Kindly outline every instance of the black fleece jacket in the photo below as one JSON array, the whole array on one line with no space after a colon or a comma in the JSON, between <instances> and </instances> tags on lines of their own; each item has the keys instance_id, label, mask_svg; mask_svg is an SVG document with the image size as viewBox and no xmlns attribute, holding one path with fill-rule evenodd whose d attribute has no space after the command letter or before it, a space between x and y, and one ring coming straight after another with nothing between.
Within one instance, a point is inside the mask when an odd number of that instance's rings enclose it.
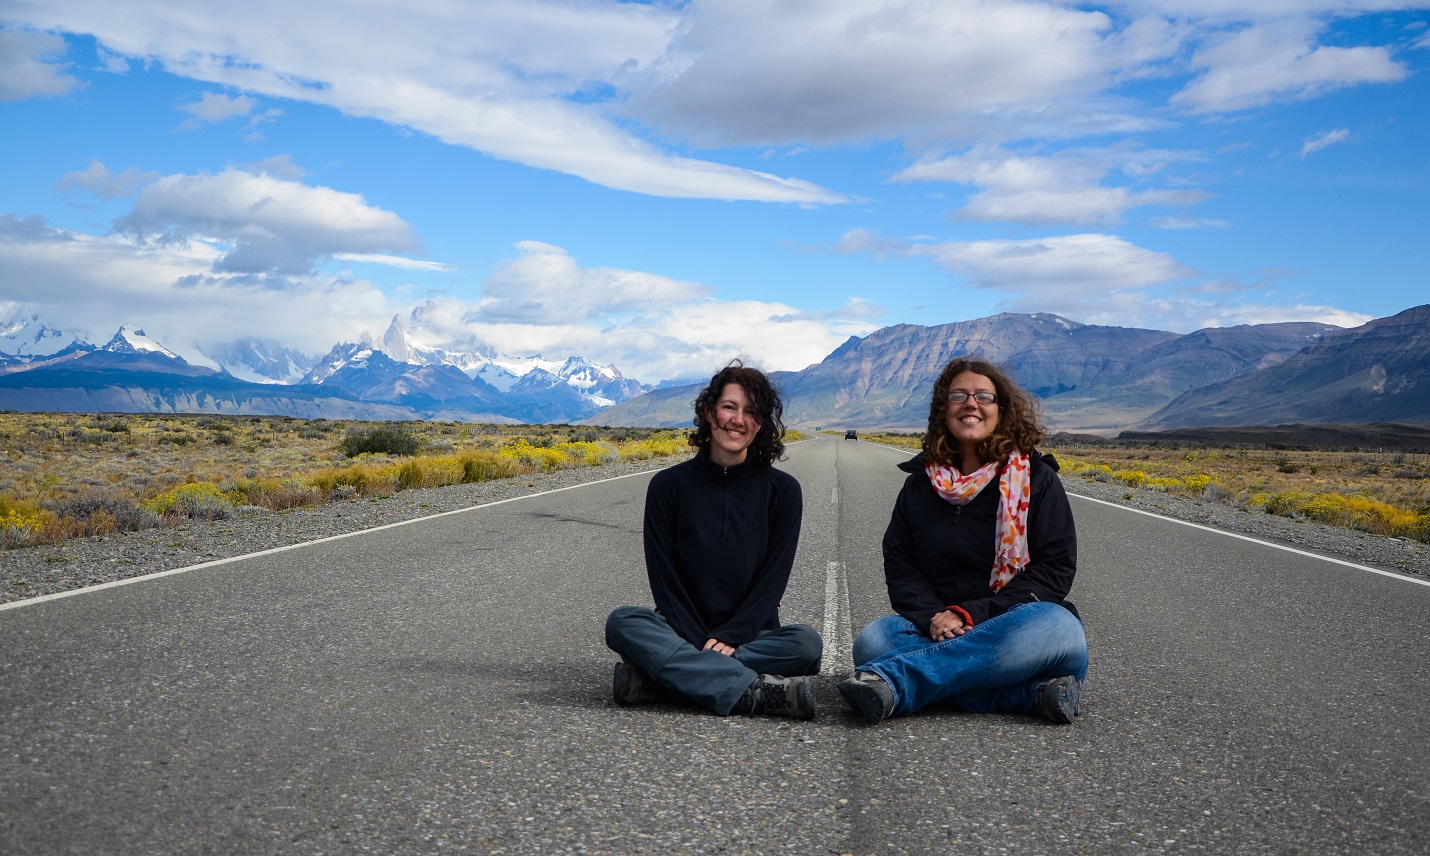
<instances>
[{"instance_id":1,"label":"black fleece jacket","mask_svg":"<svg viewBox=\"0 0 1430 856\"><path fill-rule=\"evenodd\" d=\"M927 633L933 616L955 605L966 611L975 624L1002 614L1017 604L1038 601L1058 603L1077 615L1074 605L1066 600L1076 572L1076 533L1071 509L1052 455L1030 454L1031 478L1027 534L1031 562L995 594L989 587L995 553L995 531L999 492L995 479L965 506L956 506L939 497L923 468L927 459L922 453L898 466L909 474L898 497L883 543L886 581L893 609Z\"/></svg>"},{"instance_id":2,"label":"black fleece jacket","mask_svg":"<svg viewBox=\"0 0 1430 856\"><path fill-rule=\"evenodd\" d=\"M698 647L711 637L734 647L753 641L762 632L779 628L778 608L792 569L802 517L802 493L798 482L787 473L768 467L757 469L749 463L727 468L717 465L703 450L692 459L655 474L647 491L644 521L644 544L647 572L657 610L681 637Z\"/></svg>"}]
</instances>

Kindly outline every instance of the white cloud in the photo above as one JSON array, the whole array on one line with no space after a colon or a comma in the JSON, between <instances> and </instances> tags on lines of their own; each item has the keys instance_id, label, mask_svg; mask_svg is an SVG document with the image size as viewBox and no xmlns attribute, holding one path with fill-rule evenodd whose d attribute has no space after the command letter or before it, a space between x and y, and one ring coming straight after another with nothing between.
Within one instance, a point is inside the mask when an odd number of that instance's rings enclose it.
<instances>
[{"instance_id":1,"label":"white cloud","mask_svg":"<svg viewBox=\"0 0 1430 856\"><path fill-rule=\"evenodd\" d=\"M218 93L204 92L199 101L177 105L179 109L192 115L195 119L184 122L187 128L196 128L201 123L216 123L250 114L257 103L255 99L247 96L233 97Z\"/></svg>"},{"instance_id":2,"label":"white cloud","mask_svg":"<svg viewBox=\"0 0 1430 856\"><path fill-rule=\"evenodd\" d=\"M361 196L322 187L311 187L265 174L254 174L231 168L217 174L170 175L151 183L140 193L130 214L116 221L116 227L140 236L164 235L169 239L211 239L233 247L213 265L218 272L303 274L311 271L315 260L341 253L378 253L416 249L419 243L407 224L394 213L369 206Z\"/></svg>"},{"instance_id":3,"label":"white cloud","mask_svg":"<svg viewBox=\"0 0 1430 856\"><path fill-rule=\"evenodd\" d=\"M55 96L64 94L79 85L79 80L64 72L64 66L54 61L65 54L66 46L63 38L50 34L2 29L0 33L0 102L16 100L39 96Z\"/></svg>"},{"instance_id":4,"label":"white cloud","mask_svg":"<svg viewBox=\"0 0 1430 856\"><path fill-rule=\"evenodd\" d=\"M1181 74L1190 47L1194 80L1174 97L1174 104L1196 114L1240 110L1281 99L1305 98L1338 87L1402 79L1407 71L1382 47L1335 47L1315 43L1324 21L1370 10L1417 4L1385 0L1272 0L1268 3L1126 0L1084 9L1051 0L699 0L679 4L594 2L590 0L488 0L484 2L332 0L295 5L281 0L251 0L241 15L201 5L176 16L171 0L9 1L5 14L19 26L94 35L104 62L126 57L243 94L210 93L186 108L198 122L249 116L249 138L279 111L255 113L258 96L305 101L408 128L503 159L573 175L604 186L658 196L828 204L851 201L848 195L806 180L718 163L672 150L672 142L702 146L757 145L795 153L808 146L900 139L917 154L947 147L1133 132L1166 125L1168 119L1118 89L1132 79ZM1070 209L1067 222L1101 224L1152 197L1108 188L1017 199L991 189L966 214L1029 222L1029 211L1042 205ZM37 43L26 43L20 63L62 89ZM64 47L54 36L5 31L6 38L45 38L48 52Z\"/></svg>"},{"instance_id":5,"label":"white cloud","mask_svg":"<svg viewBox=\"0 0 1430 856\"><path fill-rule=\"evenodd\" d=\"M1088 324L1154 329L1182 333L1207 328L1300 321L1311 321L1345 327L1354 327L1371 320L1370 316L1321 305L1281 305L1249 299L1208 301L1181 295L1160 295L1127 292L1111 294L1104 300L1084 302L1046 310Z\"/></svg>"},{"instance_id":6,"label":"white cloud","mask_svg":"<svg viewBox=\"0 0 1430 856\"><path fill-rule=\"evenodd\" d=\"M1106 15L1049 3L930 0L798 2L794 0L726 0L691 4L673 41L657 60L640 63L622 83L630 88L629 113L702 145L750 145L825 144L900 137L941 137L960 128L983 127L1019 115L1059 112L1059 100L1083 98L1104 86L1121 61L1118 52L1105 50L1104 39L1114 26Z\"/></svg>"},{"instance_id":7,"label":"white cloud","mask_svg":"<svg viewBox=\"0 0 1430 856\"><path fill-rule=\"evenodd\" d=\"M274 279L209 272L222 253L203 242L144 244L122 235L96 236L50 228L37 218L18 219L0 215L0 280L7 282L6 298L34 313L81 332L89 341L106 341L122 323L134 323L181 354L194 354L196 344L226 342L249 336L272 338L309 353L326 352L334 343L390 317L392 307L382 292L370 283L309 277Z\"/></svg>"},{"instance_id":8,"label":"white cloud","mask_svg":"<svg viewBox=\"0 0 1430 856\"><path fill-rule=\"evenodd\" d=\"M1148 250L1111 235L1094 233L1023 240L1001 239L963 242L957 241L909 248L910 255L928 256L947 269L968 278L973 285L1019 296L1012 304L1025 307L1044 306L1051 302L1066 302L1069 298L1099 297L1108 293L1143 289L1192 277L1196 273L1165 253Z\"/></svg>"},{"instance_id":9,"label":"white cloud","mask_svg":"<svg viewBox=\"0 0 1430 856\"><path fill-rule=\"evenodd\" d=\"M257 173L264 173L277 178L297 181L306 175L307 171L297 164L287 152L244 166L247 171Z\"/></svg>"},{"instance_id":10,"label":"white cloud","mask_svg":"<svg viewBox=\"0 0 1430 856\"><path fill-rule=\"evenodd\" d=\"M1321 25L1308 20L1289 19L1254 26L1213 36L1192 57L1191 66L1204 72L1170 99L1172 104L1198 114L1238 111L1261 106L1279 99L1299 100L1313 97L1328 91L1368 83L1398 82L1408 74L1405 66L1392 59L1388 49L1381 47L1334 47L1315 44L1315 35Z\"/></svg>"},{"instance_id":11,"label":"white cloud","mask_svg":"<svg viewBox=\"0 0 1430 856\"><path fill-rule=\"evenodd\" d=\"M1306 139L1300 151L1300 157L1304 158L1313 153L1346 140L1350 137L1349 129L1339 128L1322 132Z\"/></svg>"},{"instance_id":12,"label":"white cloud","mask_svg":"<svg viewBox=\"0 0 1430 856\"><path fill-rule=\"evenodd\" d=\"M337 260L358 263L375 264L410 270L433 271L450 271L455 269L453 265L437 262L380 254L342 253L336 253L331 256Z\"/></svg>"},{"instance_id":13,"label":"white cloud","mask_svg":"<svg viewBox=\"0 0 1430 856\"><path fill-rule=\"evenodd\" d=\"M141 171L132 167L114 175L100 160L94 159L85 170L66 173L57 184L56 188L63 192L68 193L82 189L108 200L132 195L137 192L140 186L159 177L158 173L150 171Z\"/></svg>"},{"instance_id":14,"label":"white cloud","mask_svg":"<svg viewBox=\"0 0 1430 856\"><path fill-rule=\"evenodd\" d=\"M1211 218L1173 217L1152 218L1149 222L1152 227L1169 230L1185 230L1207 228L1224 228L1229 225L1227 220Z\"/></svg>"},{"instance_id":15,"label":"white cloud","mask_svg":"<svg viewBox=\"0 0 1430 856\"><path fill-rule=\"evenodd\" d=\"M971 287L996 291L1006 295L998 306L1005 311L1054 313L1083 323L1189 332L1200 328L1288 321L1313 321L1354 327L1371 319L1367 316L1330 306L1299 303L1278 304L1264 282L1249 284L1224 279L1209 280L1168 254L1136 246L1119 237L1103 234L1086 234L1023 240L956 241L926 244L882 238L867 230L851 230L841 243L844 251L931 258L935 263L964 280Z\"/></svg>"},{"instance_id":16,"label":"white cloud","mask_svg":"<svg viewBox=\"0 0 1430 856\"><path fill-rule=\"evenodd\" d=\"M1206 199L1201 191L1153 189L1139 190L1102 183L1120 160L1123 173L1136 177L1150 175L1170 161L1200 156L1163 152L1136 152L1120 150L1092 150L1048 156L1015 155L998 149L975 149L960 155L916 164L893 176L895 181L948 181L981 187L957 213L959 220L1009 221L1032 225L1074 224L1079 225L1104 225L1119 222L1128 209L1151 205L1189 205Z\"/></svg>"},{"instance_id":17,"label":"white cloud","mask_svg":"<svg viewBox=\"0 0 1430 856\"><path fill-rule=\"evenodd\" d=\"M484 320L526 323L582 323L609 316L652 311L698 299L708 294L710 289L695 283L679 281L644 272L607 268L583 268L562 248L535 241L524 241L516 245L519 255L498 268L485 283L484 294L477 311Z\"/></svg>"},{"instance_id":18,"label":"white cloud","mask_svg":"<svg viewBox=\"0 0 1430 856\"><path fill-rule=\"evenodd\" d=\"M1245 0L1111 0L1108 5L1136 15L1153 14L1176 19L1223 24L1240 22L1273 21L1291 18L1324 18L1334 16L1353 16L1375 12L1425 8L1424 0L1256 0L1252 3Z\"/></svg>"},{"instance_id":19,"label":"white cloud","mask_svg":"<svg viewBox=\"0 0 1430 856\"><path fill-rule=\"evenodd\" d=\"M154 62L173 73L255 94L315 103L428 133L444 141L530 166L568 173L605 186L663 196L827 204L845 201L841 195L810 182L669 154L633 134L605 113L613 83L625 67L651 61L662 52L680 13L658 5L506 0L470 4L415 1L398 5L374 2L292 4L281 0L252 0L238 16L219 9L175 15L169 0L76 0L62 5L18 0L8 14L37 28L95 34L106 51Z\"/></svg>"}]
</instances>

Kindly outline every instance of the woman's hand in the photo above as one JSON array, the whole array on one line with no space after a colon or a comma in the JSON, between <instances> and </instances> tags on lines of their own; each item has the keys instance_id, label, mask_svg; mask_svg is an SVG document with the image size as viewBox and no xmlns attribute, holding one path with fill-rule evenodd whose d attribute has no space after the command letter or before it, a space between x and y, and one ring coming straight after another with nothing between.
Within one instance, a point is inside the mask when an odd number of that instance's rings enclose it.
<instances>
[{"instance_id":1,"label":"woman's hand","mask_svg":"<svg viewBox=\"0 0 1430 856\"><path fill-rule=\"evenodd\" d=\"M952 610L946 610L935 615L931 623L929 634L934 641L943 641L964 635L966 628L962 616Z\"/></svg>"},{"instance_id":2,"label":"woman's hand","mask_svg":"<svg viewBox=\"0 0 1430 856\"><path fill-rule=\"evenodd\" d=\"M705 643L702 650L714 650L727 656L732 656L735 652L735 647L722 642L714 638L710 638Z\"/></svg>"}]
</instances>

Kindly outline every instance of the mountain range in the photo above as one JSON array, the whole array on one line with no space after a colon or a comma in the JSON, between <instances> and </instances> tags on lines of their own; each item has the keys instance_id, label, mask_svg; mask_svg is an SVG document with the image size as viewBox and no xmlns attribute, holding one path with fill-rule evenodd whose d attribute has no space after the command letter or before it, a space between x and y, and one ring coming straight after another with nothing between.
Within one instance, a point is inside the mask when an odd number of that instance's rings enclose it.
<instances>
[{"instance_id":1,"label":"mountain range","mask_svg":"<svg viewBox=\"0 0 1430 856\"><path fill-rule=\"evenodd\" d=\"M1428 304L1350 330L1311 321L1212 328L1187 333L1083 324L1054 315L1009 313L937 326L896 325L850 339L823 360L800 371L772 373L786 400L788 425L921 430L927 420L928 391L941 368L956 355L979 355L1003 366L1040 399L1050 428L1090 433L1233 425L1396 422L1430 424L1430 309ZM418 307L406 321L395 316L383 336L336 344L323 358L309 357L272 341L242 340L187 359L131 326L123 326L107 344L98 348L31 317L0 327L0 409L33 411L200 412L364 419L687 426L698 386L652 387L580 356L550 362L538 356L508 357L470 343L463 347L440 346Z\"/></svg>"},{"instance_id":2,"label":"mountain range","mask_svg":"<svg viewBox=\"0 0 1430 856\"><path fill-rule=\"evenodd\" d=\"M1110 434L1123 430L1303 422L1363 424L1373 422L1430 423L1430 304L1350 329L1307 321L1204 329L1182 335L1162 331L1081 324L1050 314L1006 314L937 326L898 325L850 339L819 363L802 370L771 375L785 397L788 424L921 431L927 424L929 391L941 368L957 355L979 355L1009 370L1021 384L1040 398L1048 425L1055 430ZM609 408L587 421L615 425L682 426L691 423L690 405L699 386L661 389Z\"/></svg>"},{"instance_id":3,"label":"mountain range","mask_svg":"<svg viewBox=\"0 0 1430 856\"><path fill-rule=\"evenodd\" d=\"M430 346L422 340L420 306L411 325L395 316L380 341L369 336L336 345L324 357L314 358L270 341L249 339L200 350L196 359L186 359L133 326L125 325L103 346L95 346L31 317L0 326L0 409L32 411L202 412L382 420L417 420L550 423L575 421L650 389L615 369L575 355L557 363L538 356L510 357Z\"/></svg>"}]
</instances>

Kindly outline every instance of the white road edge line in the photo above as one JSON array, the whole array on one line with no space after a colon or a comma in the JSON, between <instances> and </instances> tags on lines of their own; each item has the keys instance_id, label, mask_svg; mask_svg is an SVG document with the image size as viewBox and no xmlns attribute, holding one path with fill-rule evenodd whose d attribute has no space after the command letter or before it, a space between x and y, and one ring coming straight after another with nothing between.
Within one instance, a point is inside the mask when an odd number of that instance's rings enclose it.
<instances>
[{"instance_id":1,"label":"white road edge line","mask_svg":"<svg viewBox=\"0 0 1430 856\"><path fill-rule=\"evenodd\" d=\"M1069 491L1069 495L1088 501L1131 512L1225 536L1258 544L1291 553L1380 575L1423 586L1430 587L1430 581L1422 580L1402 574L1383 570L1321 555L1252 537L1141 510L1132 508L1104 500L1097 499Z\"/></svg>"},{"instance_id":2,"label":"white road edge line","mask_svg":"<svg viewBox=\"0 0 1430 856\"><path fill-rule=\"evenodd\" d=\"M0 605L0 612L69 597L137 583L253 558L267 556L305 547L373 533L448 516L470 512L500 505L622 479L656 473L658 468L564 487L453 510L313 540L225 558L202 563L45 595Z\"/></svg>"}]
</instances>

